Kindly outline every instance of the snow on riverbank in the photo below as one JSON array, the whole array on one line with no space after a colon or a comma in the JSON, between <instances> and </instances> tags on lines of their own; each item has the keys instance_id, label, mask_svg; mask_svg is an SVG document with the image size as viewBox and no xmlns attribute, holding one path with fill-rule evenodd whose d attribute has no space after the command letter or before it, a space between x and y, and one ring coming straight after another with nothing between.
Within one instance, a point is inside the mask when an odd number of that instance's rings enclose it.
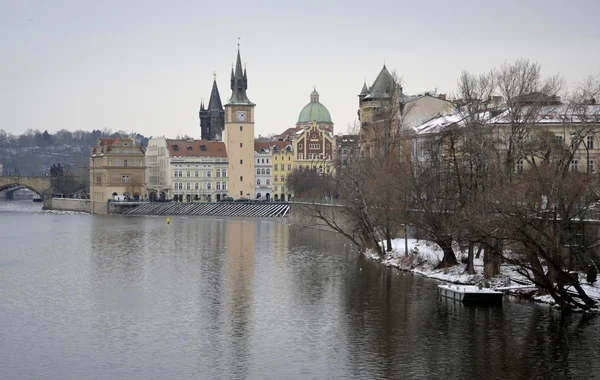
<instances>
[{"instance_id":1,"label":"snow on riverbank","mask_svg":"<svg viewBox=\"0 0 600 380\"><path fill-rule=\"evenodd\" d=\"M451 283L472 285L481 284L486 284L493 288L500 287L511 287L516 288L520 285L512 280L528 282L523 276L516 272L516 267L505 265L501 266L501 274L491 279L485 280L483 273L483 253L480 259L474 259L474 268L476 273L471 275L466 272L466 264L462 264L446 269L435 269L443 257L443 252L437 244L427 240L407 239L409 255L405 254L405 242L404 238L392 239L392 252L387 252L383 260L373 251L366 251L365 256L376 261L380 261L383 265L418 274L431 278ZM600 302L600 283L596 281L595 285L588 285L585 281L585 275L580 275L581 284L587 295ZM521 289L510 290L510 294L522 296L534 292L533 288L522 287ZM551 304L555 303L549 295L533 296L535 301ZM455 246L455 252L459 263L461 259L461 251ZM381 243L385 246L385 242Z\"/></svg>"}]
</instances>

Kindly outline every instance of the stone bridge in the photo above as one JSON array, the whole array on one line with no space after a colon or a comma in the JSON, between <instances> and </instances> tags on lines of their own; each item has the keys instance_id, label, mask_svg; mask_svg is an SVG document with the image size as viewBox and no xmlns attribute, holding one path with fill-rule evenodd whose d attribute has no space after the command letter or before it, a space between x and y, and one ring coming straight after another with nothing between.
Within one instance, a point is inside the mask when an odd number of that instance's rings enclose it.
<instances>
[{"instance_id":1,"label":"stone bridge","mask_svg":"<svg viewBox=\"0 0 600 380\"><path fill-rule=\"evenodd\" d=\"M51 177L39 177L17 176L0 176L0 191L10 188L18 186L30 189L39 195L43 198L49 198L52 193Z\"/></svg>"}]
</instances>

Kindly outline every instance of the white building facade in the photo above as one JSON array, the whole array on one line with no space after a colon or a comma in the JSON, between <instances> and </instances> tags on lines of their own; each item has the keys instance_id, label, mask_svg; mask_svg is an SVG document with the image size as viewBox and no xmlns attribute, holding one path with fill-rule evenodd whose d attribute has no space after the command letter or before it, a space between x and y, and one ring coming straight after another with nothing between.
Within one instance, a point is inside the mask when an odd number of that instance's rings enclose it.
<instances>
[{"instance_id":1,"label":"white building facade","mask_svg":"<svg viewBox=\"0 0 600 380\"><path fill-rule=\"evenodd\" d=\"M204 202L219 201L227 197L228 187L228 162L225 144L221 142L198 140L171 140L162 138L150 140L148 147L150 152L148 157L152 163L148 165L148 172L151 178L147 184L147 188L151 200L172 200L180 202ZM156 145L156 149L150 147Z\"/></svg>"},{"instance_id":2,"label":"white building facade","mask_svg":"<svg viewBox=\"0 0 600 380\"><path fill-rule=\"evenodd\" d=\"M255 142L254 162L255 170L255 190L254 199L258 200L271 201L273 198L273 151L270 146L269 142Z\"/></svg>"}]
</instances>

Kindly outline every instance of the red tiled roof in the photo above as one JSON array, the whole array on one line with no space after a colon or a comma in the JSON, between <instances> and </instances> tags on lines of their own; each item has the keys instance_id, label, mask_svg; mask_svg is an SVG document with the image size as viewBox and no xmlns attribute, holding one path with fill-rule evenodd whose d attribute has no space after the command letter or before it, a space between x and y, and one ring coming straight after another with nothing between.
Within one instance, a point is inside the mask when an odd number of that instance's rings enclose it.
<instances>
[{"instance_id":1,"label":"red tiled roof","mask_svg":"<svg viewBox=\"0 0 600 380\"><path fill-rule=\"evenodd\" d=\"M289 128L279 135L278 136L274 136L274 139L278 139L285 140L289 138L291 136L296 134L296 133L304 128L300 126L301 127L293 127Z\"/></svg>"},{"instance_id":2,"label":"red tiled roof","mask_svg":"<svg viewBox=\"0 0 600 380\"><path fill-rule=\"evenodd\" d=\"M101 138L100 137L98 146L105 146L109 147L114 145L118 145L118 144L120 140L119 138Z\"/></svg>"},{"instance_id":3,"label":"red tiled roof","mask_svg":"<svg viewBox=\"0 0 600 380\"><path fill-rule=\"evenodd\" d=\"M254 143L254 148L255 152L260 152L261 149L268 150L272 147L271 146L270 142L256 141Z\"/></svg>"},{"instance_id":4,"label":"red tiled roof","mask_svg":"<svg viewBox=\"0 0 600 380\"><path fill-rule=\"evenodd\" d=\"M217 157L226 158L227 154L225 145L223 142L219 142L203 140L175 140L167 139L167 145L170 155L170 156L185 157Z\"/></svg>"}]
</instances>

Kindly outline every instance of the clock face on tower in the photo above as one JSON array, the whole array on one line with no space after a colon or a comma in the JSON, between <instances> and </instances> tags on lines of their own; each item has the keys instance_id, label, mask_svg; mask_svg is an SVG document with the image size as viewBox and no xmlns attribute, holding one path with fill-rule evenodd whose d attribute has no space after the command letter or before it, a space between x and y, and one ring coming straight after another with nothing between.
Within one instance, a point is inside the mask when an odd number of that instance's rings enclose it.
<instances>
[{"instance_id":1,"label":"clock face on tower","mask_svg":"<svg viewBox=\"0 0 600 380\"><path fill-rule=\"evenodd\" d=\"M245 121L246 119L246 112L242 111L237 111L236 114L236 120L239 121Z\"/></svg>"}]
</instances>

